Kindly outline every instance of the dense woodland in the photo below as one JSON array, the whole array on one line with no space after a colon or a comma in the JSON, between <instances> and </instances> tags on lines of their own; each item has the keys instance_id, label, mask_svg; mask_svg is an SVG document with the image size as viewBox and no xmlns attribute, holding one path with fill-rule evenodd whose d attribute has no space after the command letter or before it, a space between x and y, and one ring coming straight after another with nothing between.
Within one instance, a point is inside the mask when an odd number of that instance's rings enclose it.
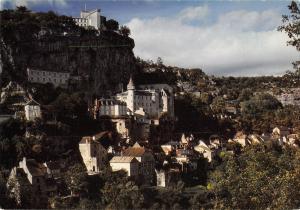
<instances>
[{"instance_id":1,"label":"dense woodland","mask_svg":"<svg viewBox=\"0 0 300 210\"><path fill-rule=\"evenodd\" d=\"M184 180L171 187L161 188L145 186L128 179L123 172L112 172L108 168L99 175L90 177L86 174L78 153L78 136L89 135L102 130L114 131L109 125L102 127L87 115L88 104L86 100L86 93L60 89L48 85L28 85L28 90L46 109L50 109L52 114L49 119L55 118L55 123L49 123L48 118L32 123L27 123L21 120L12 119L0 125L0 203L3 208L15 208L14 202L8 198L6 186L7 172L24 156L34 158L39 161L56 160L64 159L68 168L63 174L65 186L62 190L62 195L68 195L70 189L80 194L79 198L52 197L52 202L56 204L56 208L101 209L105 208L118 209L265 209L285 209L300 208L300 150L293 148L283 148L271 143L245 147L234 154L222 152L218 155L218 161L214 161L215 169L209 169L204 159L202 163L202 170L197 172L196 176L201 180L199 185ZM156 62L143 60L136 58L138 70L134 76L137 83L144 83L148 81L168 83L176 88L175 114L178 118L175 132L199 133L199 137L206 139L210 136L216 134L226 139L231 137L238 131L260 134L280 125L293 128L294 132L300 134L300 108L295 106L284 106L273 96L266 92L271 89L280 93L281 88L289 88L300 87L299 63L295 62L295 71L287 72L283 77L209 77L199 69L188 70L164 65L161 58ZM26 35L26 30L37 30L37 24L49 28L53 27L65 29L69 27L76 27L69 17L59 16L52 13L32 15L26 8L21 7L14 11L1 11L1 20L9 20L13 17L28 23L32 23L31 27L26 27L22 33ZM292 2L289 7L291 14L283 17L283 25L278 29L287 32L291 40L289 44L299 49L300 43L298 37L300 24L299 20L300 12L296 3ZM51 149L51 135L57 136L62 135L69 138L69 143L65 151ZM215 116L226 113L225 106L228 101L235 101L234 105L242 111L233 119L221 119ZM182 90L176 85L180 81L187 82L193 85L197 91L201 92L199 97L190 93L180 94ZM1 30L6 39L10 40L10 33L14 33L15 22L6 21L5 25L1 24ZM25 139L25 134L28 130L36 135ZM6 104L1 104L1 111L6 110ZM125 28L124 32L127 36L130 32ZM28 19L21 20L25 13ZM25 204L21 208L31 208ZM216 95L209 93L218 90ZM116 23L112 21L112 29ZM27 40L32 37L22 37ZM71 175L76 179L70 180Z\"/></svg>"}]
</instances>

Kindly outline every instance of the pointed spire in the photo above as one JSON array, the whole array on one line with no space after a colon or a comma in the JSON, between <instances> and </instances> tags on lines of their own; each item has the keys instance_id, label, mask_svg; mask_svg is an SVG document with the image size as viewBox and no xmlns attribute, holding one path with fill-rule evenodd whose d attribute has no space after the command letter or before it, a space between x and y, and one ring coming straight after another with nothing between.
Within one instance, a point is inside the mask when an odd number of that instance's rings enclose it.
<instances>
[{"instance_id":1,"label":"pointed spire","mask_svg":"<svg viewBox=\"0 0 300 210\"><path fill-rule=\"evenodd\" d=\"M142 146L137 142L131 147L136 148L138 148Z\"/></svg>"},{"instance_id":2,"label":"pointed spire","mask_svg":"<svg viewBox=\"0 0 300 210\"><path fill-rule=\"evenodd\" d=\"M129 82L127 86L127 90L134 90L135 88L134 82L133 81L132 76L131 74Z\"/></svg>"}]
</instances>

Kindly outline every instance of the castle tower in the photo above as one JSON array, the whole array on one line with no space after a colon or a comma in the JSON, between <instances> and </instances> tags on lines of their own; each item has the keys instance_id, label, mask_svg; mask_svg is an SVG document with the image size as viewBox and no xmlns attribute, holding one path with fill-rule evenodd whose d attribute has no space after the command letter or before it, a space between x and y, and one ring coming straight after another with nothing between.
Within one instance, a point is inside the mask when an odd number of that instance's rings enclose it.
<instances>
[{"instance_id":1,"label":"castle tower","mask_svg":"<svg viewBox=\"0 0 300 210\"><path fill-rule=\"evenodd\" d=\"M135 100L134 102L135 94L135 86L131 75L129 82L127 86L127 99L126 101L128 109L130 109L133 113L135 110Z\"/></svg>"}]
</instances>

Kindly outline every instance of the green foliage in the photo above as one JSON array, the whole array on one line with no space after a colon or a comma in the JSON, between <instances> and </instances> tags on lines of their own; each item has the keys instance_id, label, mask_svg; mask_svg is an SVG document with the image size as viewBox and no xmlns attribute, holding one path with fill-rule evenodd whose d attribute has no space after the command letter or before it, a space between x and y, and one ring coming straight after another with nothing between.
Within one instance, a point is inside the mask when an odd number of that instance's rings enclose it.
<instances>
[{"instance_id":1,"label":"green foliage","mask_svg":"<svg viewBox=\"0 0 300 210\"><path fill-rule=\"evenodd\" d=\"M14 119L10 119L10 120L0 125L0 166L5 168L9 168L13 166L14 166L18 159L24 155L26 149L26 145L23 138L21 136L25 133L25 129L23 125L20 121Z\"/></svg>"},{"instance_id":2,"label":"green foliage","mask_svg":"<svg viewBox=\"0 0 300 210\"><path fill-rule=\"evenodd\" d=\"M26 7L20 7L15 10L2 10L0 13L1 19L1 23L0 27L2 33L1 34L7 42L20 41L29 41L35 39L41 29L45 29L48 34L61 34L66 31L67 33L76 31L80 30L71 17L63 16L57 16L54 12L50 11L47 13L33 13L29 11Z\"/></svg>"},{"instance_id":3,"label":"green foliage","mask_svg":"<svg viewBox=\"0 0 300 210\"><path fill-rule=\"evenodd\" d=\"M119 28L119 23L115 20L111 19L107 21L105 22L107 23L105 23L108 30L115 31L117 31Z\"/></svg>"},{"instance_id":4,"label":"green foliage","mask_svg":"<svg viewBox=\"0 0 300 210\"><path fill-rule=\"evenodd\" d=\"M215 113L225 113L225 101L223 97L219 96L219 97L214 98L211 105L212 111Z\"/></svg>"},{"instance_id":5,"label":"green foliage","mask_svg":"<svg viewBox=\"0 0 300 210\"><path fill-rule=\"evenodd\" d=\"M88 191L88 176L86 172L86 170L84 166L80 164L76 164L68 168L68 171L65 173L64 178L70 191L72 195L83 195L87 193Z\"/></svg>"},{"instance_id":6,"label":"green foliage","mask_svg":"<svg viewBox=\"0 0 300 210\"><path fill-rule=\"evenodd\" d=\"M216 197L215 208L220 209L264 209L268 208L273 209L290 209L299 207L300 203L299 196L300 186L299 175L300 167L299 169L300 154L298 150L288 148L282 149L273 146L269 147L262 145L255 146L246 148L245 151L238 156L225 156L222 164L217 167L210 177L213 187L212 191Z\"/></svg>"},{"instance_id":7,"label":"green foliage","mask_svg":"<svg viewBox=\"0 0 300 210\"><path fill-rule=\"evenodd\" d=\"M58 119L71 118L76 118L85 116L87 113L87 105L84 99L84 94L82 93L75 93L71 94L61 93L52 104L54 108L54 111Z\"/></svg>"},{"instance_id":8,"label":"green foliage","mask_svg":"<svg viewBox=\"0 0 300 210\"><path fill-rule=\"evenodd\" d=\"M264 94L258 94L250 98L251 99L242 103L241 102L241 106L243 114L250 115L258 115L265 112L272 111L276 110L282 106L280 102L275 98L272 96L268 94L262 93Z\"/></svg>"},{"instance_id":9,"label":"green foliage","mask_svg":"<svg viewBox=\"0 0 300 210\"><path fill-rule=\"evenodd\" d=\"M279 26L277 30L284 32L288 35L289 39L287 42L287 44L292 46L295 47L299 52L300 48L300 41L299 37L300 33L300 20L299 22L300 17L300 13L299 4L296 3L296 1L291 1L290 5L288 7L290 14L288 15L283 15L282 17L282 21L283 25ZM287 72L286 76L290 79L296 79L299 84L300 78L300 62L296 60L293 64L294 66L295 72Z\"/></svg>"},{"instance_id":10,"label":"green foliage","mask_svg":"<svg viewBox=\"0 0 300 210\"><path fill-rule=\"evenodd\" d=\"M127 26L121 26L119 30L122 35L126 37L128 37L130 34L131 33L130 30Z\"/></svg>"}]
</instances>

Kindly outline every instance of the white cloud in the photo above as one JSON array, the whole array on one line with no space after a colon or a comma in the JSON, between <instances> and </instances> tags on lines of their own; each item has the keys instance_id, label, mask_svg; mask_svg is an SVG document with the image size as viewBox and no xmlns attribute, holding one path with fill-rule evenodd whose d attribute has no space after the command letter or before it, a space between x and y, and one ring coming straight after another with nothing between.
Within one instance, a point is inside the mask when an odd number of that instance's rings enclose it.
<instances>
[{"instance_id":1,"label":"white cloud","mask_svg":"<svg viewBox=\"0 0 300 210\"><path fill-rule=\"evenodd\" d=\"M209 74L228 75L278 75L292 68L291 62L297 59L298 53L293 47L286 46L287 36L276 30L277 26L281 24L280 20L281 15L274 11L270 10L260 12L239 10L220 15L215 23L208 26L197 26L185 23L180 15L175 18L158 17L153 19L143 20L136 18L127 23L131 30L132 38L134 38L136 46L134 50L136 55L144 59L151 59L155 61L157 57L162 57L165 64L194 68L199 67ZM178 14L183 14L191 8L189 8ZM196 16L191 15L189 20Z\"/></svg>"},{"instance_id":2,"label":"white cloud","mask_svg":"<svg viewBox=\"0 0 300 210\"><path fill-rule=\"evenodd\" d=\"M1 2L0 9L3 9L4 5L4 4L8 3L10 5L14 7L17 6L25 6L29 8L32 6L36 5L40 5L45 4L59 6L63 6L63 7L67 5L67 4L66 0L0 0Z\"/></svg>"},{"instance_id":3,"label":"white cloud","mask_svg":"<svg viewBox=\"0 0 300 210\"><path fill-rule=\"evenodd\" d=\"M209 14L209 10L207 5L203 6L191 7L188 7L184 9L179 13L178 18L183 21L201 20Z\"/></svg>"}]
</instances>

